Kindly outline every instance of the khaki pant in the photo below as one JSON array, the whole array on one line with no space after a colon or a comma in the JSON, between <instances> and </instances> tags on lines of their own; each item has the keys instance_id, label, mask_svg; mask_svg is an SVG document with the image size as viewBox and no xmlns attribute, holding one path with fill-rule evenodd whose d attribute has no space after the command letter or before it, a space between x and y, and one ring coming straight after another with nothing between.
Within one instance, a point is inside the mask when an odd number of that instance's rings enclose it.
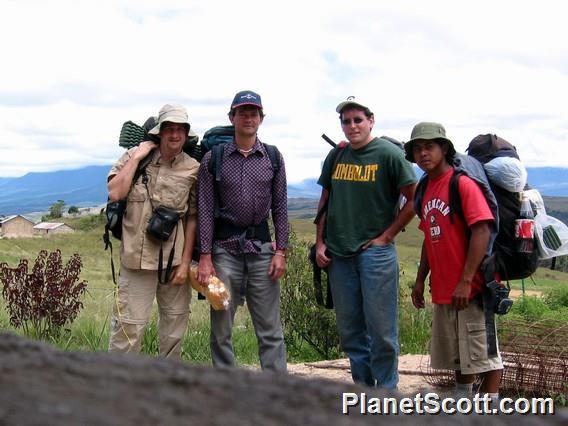
<instances>
[{"instance_id":1,"label":"khaki pant","mask_svg":"<svg viewBox=\"0 0 568 426\"><path fill-rule=\"evenodd\" d=\"M235 367L235 358L232 342L232 331L235 314L239 304L243 303L245 299L249 310L258 342L261 370L279 373L287 373L286 352L280 316L280 285L278 280L272 281L268 275L268 271L273 257L271 243L264 243L259 254L233 255L221 248L215 248L213 259L215 269L219 277L231 291L231 302L228 310L218 311L211 308L210 312L211 326L210 344L213 366Z\"/></svg>"},{"instance_id":2,"label":"khaki pant","mask_svg":"<svg viewBox=\"0 0 568 426\"><path fill-rule=\"evenodd\" d=\"M156 298L159 311L158 333L160 355L167 358L180 358L181 350L181 342L187 328L191 293L189 285L164 285L158 283L157 271L127 269L122 264L117 292L114 299L111 323L111 334L109 344L109 352L140 352L145 327L149 320L151 314L154 298Z\"/></svg>"},{"instance_id":3,"label":"khaki pant","mask_svg":"<svg viewBox=\"0 0 568 426\"><path fill-rule=\"evenodd\" d=\"M433 309L431 352L430 366L435 369L446 369L459 371L463 374L477 374L489 371L498 370L503 368L501 357L498 350L496 357L489 357L487 353L487 342L484 310L474 301L470 301L468 308L458 311L452 305L442 305L434 304Z\"/></svg>"}]
</instances>

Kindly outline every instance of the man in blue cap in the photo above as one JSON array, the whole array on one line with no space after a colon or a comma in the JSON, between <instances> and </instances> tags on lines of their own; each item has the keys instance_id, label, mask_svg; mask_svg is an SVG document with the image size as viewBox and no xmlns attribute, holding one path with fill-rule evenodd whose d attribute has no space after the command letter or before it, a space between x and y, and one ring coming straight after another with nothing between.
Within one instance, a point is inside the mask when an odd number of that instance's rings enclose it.
<instances>
[{"instance_id":1,"label":"man in blue cap","mask_svg":"<svg viewBox=\"0 0 568 426\"><path fill-rule=\"evenodd\" d=\"M235 361L232 343L232 328L237 307L246 300L258 340L261 369L281 373L287 372L286 354L280 317L280 294L279 279L285 271L289 231L287 212L287 186L283 159L276 147L261 143L256 134L264 118L261 96L254 92L247 90L235 94L228 116L235 129L234 140L221 146L222 152L217 157L214 152L216 147L205 155L200 166L198 182L198 213L200 252L198 279L203 284L207 283L211 275L216 275L231 290L231 303L228 310L218 311L211 309L211 331L210 342L213 365L234 367ZM272 243L268 223L268 216L271 211L276 243ZM218 160L219 173L212 173L210 165L212 156ZM216 181L216 175L220 176L220 182Z\"/></svg>"}]
</instances>

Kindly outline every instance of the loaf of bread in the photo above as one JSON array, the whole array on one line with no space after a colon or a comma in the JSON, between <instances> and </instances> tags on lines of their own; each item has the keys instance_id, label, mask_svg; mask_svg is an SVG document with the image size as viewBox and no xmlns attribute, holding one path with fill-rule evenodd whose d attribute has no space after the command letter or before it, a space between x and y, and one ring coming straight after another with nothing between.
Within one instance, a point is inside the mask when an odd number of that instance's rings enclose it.
<instances>
[{"instance_id":1,"label":"loaf of bread","mask_svg":"<svg viewBox=\"0 0 568 426\"><path fill-rule=\"evenodd\" d=\"M228 309L230 301L230 294L223 282L219 280L216 276L211 276L207 285L203 286L199 283L197 275L198 271L198 267L195 263L190 266L189 278L192 287L197 291L204 295L211 305L216 310L224 310Z\"/></svg>"}]
</instances>

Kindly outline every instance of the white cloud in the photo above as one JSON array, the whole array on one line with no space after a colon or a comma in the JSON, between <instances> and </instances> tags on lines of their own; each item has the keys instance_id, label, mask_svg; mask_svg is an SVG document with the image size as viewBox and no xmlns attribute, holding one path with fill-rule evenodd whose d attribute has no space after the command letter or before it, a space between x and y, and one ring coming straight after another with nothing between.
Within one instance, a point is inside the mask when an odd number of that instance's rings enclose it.
<instances>
[{"instance_id":1,"label":"white cloud","mask_svg":"<svg viewBox=\"0 0 568 426\"><path fill-rule=\"evenodd\" d=\"M16 176L27 172L69 168L92 164L109 164L119 156L118 137L122 123L129 119L141 124L167 102L180 102L187 106L193 127L201 136L208 127L227 123L226 111L235 92L249 87L262 95L267 116L259 134L264 141L276 144L284 153L290 182L316 176L329 146L319 136L324 132L335 140L343 139L334 106L349 94L367 98L377 117L376 133L407 140L414 123L425 120L442 121L460 151L477 133L497 133L516 145L526 165L568 165L567 157L559 155L567 141L568 57L564 19L567 8L562 1L520 2L381 1L361 0L352 4L332 0L324 3L290 0L285 2L179 1L1 1L0 36L3 41L3 65L0 70L0 176Z\"/></svg>"}]
</instances>

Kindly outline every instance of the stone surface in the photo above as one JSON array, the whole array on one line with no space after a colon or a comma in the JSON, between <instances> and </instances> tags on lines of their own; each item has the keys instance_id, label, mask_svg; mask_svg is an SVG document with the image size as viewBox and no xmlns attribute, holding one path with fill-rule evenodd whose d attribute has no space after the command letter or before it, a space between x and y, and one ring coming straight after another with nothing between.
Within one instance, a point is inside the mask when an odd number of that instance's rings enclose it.
<instances>
[{"instance_id":1,"label":"stone surface","mask_svg":"<svg viewBox=\"0 0 568 426\"><path fill-rule=\"evenodd\" d=\"M401 394L412 396L420 392L436 392L440 394L446 392L448 389L438 389L434 388L427 382L423 376L420 368L421 364L428 365L428 355L403 355L399 357L399 380L398 389ZM352 383L350 367L348 359L339 359L333 360L308 363L292 364L288 364L288 368L289 374L301 377L310 378L319 378L332 380L347 383Z\"/></svg>"},{"instance_id":2,"label":"stone surface","mask_svg":"<svg viewBox=\"0 0 568 426\"><path fill-rule=\"evenodd\" d=\"M311 378L307 379L293 376L280 376L243 369L216 369L139 356L102 353L82 353L60 352L48 346L6 333L0 333L0 425L160 425L197 424L220 425L321 425L374 424L386 420L378 416L365 416L354 413L348 416L341 414L341 397L343 392L367 393L367 397L382 396L378 392L350 384ZM539 424L544 420L548 424L566 424L568 416L557 415L544 418L533 416L492 416L490 424ZM437 416L433 419L420 418L442 424L455 424L458 419L460 423L471 424L488 423L484 416ZM389 416L389 424L411 424L416 422L417 416Z\"/></svg>"}]
</instances>

